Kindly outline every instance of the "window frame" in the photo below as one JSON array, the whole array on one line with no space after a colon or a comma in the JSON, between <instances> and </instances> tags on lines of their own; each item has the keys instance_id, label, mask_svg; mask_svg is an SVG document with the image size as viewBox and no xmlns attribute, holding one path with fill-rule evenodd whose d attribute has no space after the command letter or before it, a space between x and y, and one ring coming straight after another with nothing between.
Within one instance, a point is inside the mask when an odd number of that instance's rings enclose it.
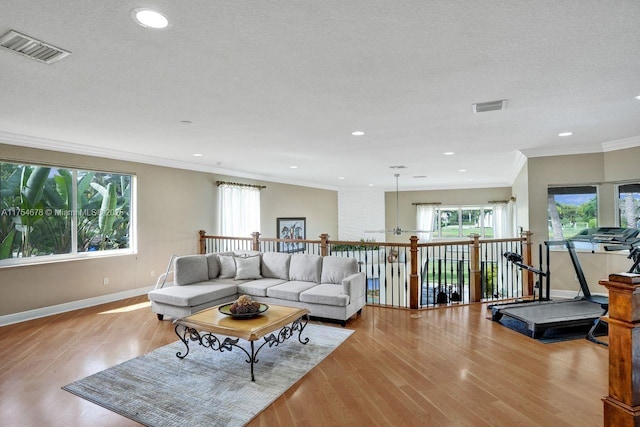
<instances>
[{"instance_id":1,"label":"window frame","mask_svg":"<svg viewBox=\"0 0 640 427\"><path fill-rule=\"evenodd\" d=\"M636 186L640 187L640 181L634 181L632 182L622 182L615 184L614 212L616 212L615 219L615 226L622 227L622 215L620 201L621 200L620 193L620 188L626 186ZM637 226L631 227L627 224L627 228L638 228Z\"/></svg>"},{"instance_id":2,"label":"window frame","mask_svg":"<svg viewBox=\"0 0 640 427\"><path fill-rule=\"evenodd\" d=\"M71 218L70 234L70 251L66 253L0 259L0 268L30 265L47 264L51 263L119 256L134 255L138 253L137 218L137 177L135 173L110 170L101 170L38 162L29 162L4 159L0 159L0 164L9 164L21 167L43 167L60 170L68 170L72 176L71 193L70 197L72 206L69 210ZM125 175L129 177L129 189L130 193L129 208L129 219L128 248L79 251L78 247L78 203L78 172L87 172L99 174Z\"/></svg>"},{"instance_id":3,"label":"window frame","mask_svg":"<svg viewBox=\"0 0 640 427\"><path fill-rule=\"evenodd\" d=\"M490 211L492 216L495 218L495 211L494 207L486 204L474 204L472 205L439 205L435 207L434 218L434 229L432 232L433 239L446 240L454 240L469 237L469 235L464 235L463 232L464 228L462 219L463 217L463 211L479 210L480 226L479 224L481 238L492 238L496 235L495 224L495 219L492 226L487 226L484 224L487 211ZM441 217L442 211L457 211L458 217L458 236L443 236L442 233ZM489 229L492 230L491 237L486 235L485 229Z\"/></svg>"},{"instance_id":4,"label":"window frame","mask_svg":"<svg viewBox=\"0 0 640 427\"><path fill-rule=\"evenodd\" d=\"M596 228L599 226L600 218L600 204L601 200L600 193L600 185L591 183L585 184L563 185L548 185L547 190L547 239L551 241L556 240L553 236L552 222L549 209L548 198L549 194L553 194L555 203L559 203L555 199L555 195L563 194L566 195L595 194L595 199L596 203L595 210L595 226L591 227L587 220L587 229L592 228ZM593 192L580 191L580 189L594 189ZM568 239L574 236L567 236L563 234L562 239Z\"/></svg>"}]
</instances>

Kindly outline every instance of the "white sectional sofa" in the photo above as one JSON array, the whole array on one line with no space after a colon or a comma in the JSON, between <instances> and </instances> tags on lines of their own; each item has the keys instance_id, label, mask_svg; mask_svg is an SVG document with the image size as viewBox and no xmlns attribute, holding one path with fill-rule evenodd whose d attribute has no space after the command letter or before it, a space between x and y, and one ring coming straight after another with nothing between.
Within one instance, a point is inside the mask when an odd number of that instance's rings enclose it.
<instances>
[{"instance_id":1,"label":"white sectional sofa","mask_svg":"<svg viewBox=\"0 0 640 427\"><path fill-rule=\"evenodd\" d=\"M173 271L173 281L159 286L148 294L152 309L161 321L165 316L180 318L212 306L233 301L241 294L249 295L255 300L263 303L308 308L311 316L337 320L344 326L347 320L362 309L366 302L365 274L358 271L356 259L308 254L290 254L273 252L251 253L226 253L175 257Z\"/></svg>"}]
</instances>

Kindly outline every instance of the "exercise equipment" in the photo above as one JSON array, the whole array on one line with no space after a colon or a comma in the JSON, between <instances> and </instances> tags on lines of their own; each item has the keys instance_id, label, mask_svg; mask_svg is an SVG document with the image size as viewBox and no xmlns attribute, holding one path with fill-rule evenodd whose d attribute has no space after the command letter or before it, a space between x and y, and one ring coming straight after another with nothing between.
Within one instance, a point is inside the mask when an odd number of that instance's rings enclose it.
<instances>
[{"instance_id":1,"label":"exercise equipment","mask_svg":"<svg viewBox=\"0 0 640 427\"><path fill-rule=\"evenodd\" d=\"M563 246L567 249L579 283L582 295L572 300L550 301L534 301L527 304L513 304L497 305L492 307L492 320L499 322L504 315L525 323L533 338L540 338L546 330L553 328L593 325L585 338L599 344L607 344L595 338L596 329L603 324L602 318L608 311L608 297L591 295L575 247L574 241L586 241L595 246L596 243L616 243L616 245L605 246L605 250L618 250L629 249L634 257L634 264L631 269L635 271L640 263L640 239L637 240L638 230L613 227L604 227L598 229L583 231L575 238L558 241L548 241L544 243L547 248L547 269L546 273L522 263L522 257L517 254L505 253L504 256L515 265L539 275L545 274L547 282L547 297L549 293L550 274L549 265L549 248L553 246Z\"/></svg>"}]
</instances>

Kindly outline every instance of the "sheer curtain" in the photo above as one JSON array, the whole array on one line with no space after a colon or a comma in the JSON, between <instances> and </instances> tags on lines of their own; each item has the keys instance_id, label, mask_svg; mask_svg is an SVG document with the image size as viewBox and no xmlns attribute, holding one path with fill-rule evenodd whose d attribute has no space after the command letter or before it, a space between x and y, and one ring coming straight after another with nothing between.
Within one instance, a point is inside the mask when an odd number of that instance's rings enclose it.
<instances>
[{"instance_id":1,"label":"sheer curtain","mask_svg":"<svg viewBox=\"0 0 640 427\"><path fill-rule=\"evenodd\" d=\"M416 221L417 229L425 232L418 233L419 242L424 243L431 241L433 229L435 209L435 205L417 205Z\"/></svg>"},{"instance_id":2,"label":"sheer curtain","mask_svg":"<svg viewBox=\"0 0 640 427\"><path fill-rule=\"evenodd\" d=\"M252 232L260 232L260 189L257 187L233 185L234 184L222 184L218 186L219 200L219 226L220 234L224 236L245 237L250 236Z\"/></svg>"},{"instance_id":3,"label":"sheer curtain","mask_svg":"<svg viewBox=\"0 0 640 427\"><path fill-rule=\"evenodd\" d=\"M513 199L509 201L501 202L493 204L494 218L494 238L508 238L515 237L514 222L514 204Z\"/></svg>"}]
</instances>

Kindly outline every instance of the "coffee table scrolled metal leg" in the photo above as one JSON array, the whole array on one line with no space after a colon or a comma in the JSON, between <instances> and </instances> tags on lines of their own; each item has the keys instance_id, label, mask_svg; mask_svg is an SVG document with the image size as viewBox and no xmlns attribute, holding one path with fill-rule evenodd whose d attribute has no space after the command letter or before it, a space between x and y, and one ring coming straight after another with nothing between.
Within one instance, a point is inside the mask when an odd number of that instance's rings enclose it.
<instances>
[{"instance_id":1,"label":"coffee table scrolled metal leg","mask_svg":"<svg viewBox=\"0 0 640 427\"><path fill-rule=\"evenodd\" d=\"M309 315L305 315L294 321L291 325L284 326L277 334L273 334L263 337L264 342L258 347L253 356L254 362L258 362L257 356L261 349L266 345L270 347L277 346L293 336L296 331L298 332L298 341L303 344L307 344L309 341L308 337L302 339L302 333L307 324L309 319Z\"/></svg>"},{"instance_id":2,"label":"coffee table scrolled metal leg","mask_svg":"<svg viewBox=\"0 0 640 427\"><path fill-rule=\"evenodd\" d=\"M189 351L188 339L186 338L188 331L186 331L190 328L187 328L179 324L176 324L175 328L175 332L179 339L185 344L186 347L186 351L183 355L179 350L176 354L177 357L181 359L185 358L188 355ZM183 333L182 335L179 331L180 326L181 327L183 328Z\"/></svg>"},{"instance_id":3,"label":"coffee table scrolled metal leg","mask_svg":"<svg viewBox=\"0 0 640 427\"><path fill-rule=\"evenodd\" d=\"M303 344L307 344L309 342L309 338L307 336L303 341L302 337L302 333L307 324L309 320L309 316L308 313L297 320L292 324L292 328L299 331L298 338L299 342Z\"/></svg>"},{"instance_id":4,"label":"coffee table scrolled metal leg","mask_svg":"<svg viewBox=\"0 0 640 427\"><path fill-rule=\"evenodd\" d=\"M230 351L235 347L239 348L249 357L251 357L249 353L241 346L237 345L240 340L227 337L222 341L216 336L210 333L201 334L196 329L177 324L175 330L175 331L180 340L186 345L186 352L183 354L177 351L176 356L181 359L185 358L189 352L189 341L197 341L202 346L219 352ZM184 328L182 335L178 330L179 327Z\"/></svg>"}]
</instances>

